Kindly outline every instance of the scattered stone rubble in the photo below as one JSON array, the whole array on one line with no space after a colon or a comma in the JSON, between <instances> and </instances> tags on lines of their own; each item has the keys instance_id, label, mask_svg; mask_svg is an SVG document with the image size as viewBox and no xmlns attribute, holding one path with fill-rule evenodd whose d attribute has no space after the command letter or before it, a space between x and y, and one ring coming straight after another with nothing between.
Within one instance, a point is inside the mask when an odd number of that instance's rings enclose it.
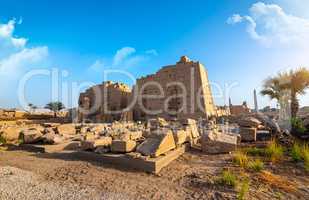
<instances>
[{"instance_id":1,"label":"scattered stone rubble","mask_svg":"<svg viewBox=\"0 0 309 200\"><path fill-rule=\"evenodd\" d=\"M113 155L123 155L122 159L130 159L123 163L138 159L154 162L161 162L160 159L166 157L164 165L175 159L189 147L200 149L203 153L213 154L228 153L235 150L240 141L253 142L257 140L260 133L268 134L276 126L264 126L275 122L264 120L260 120L252 116L244 116L238 120L239 130L239 134L230 130L224 131L218 126L214 120L204 121L198 121L191 119L174 120L168 122L162 118L149 119L146 124L129 122L100 123L96 124L69 124L45 123L38 125L25 125L0 127L0 135L9 141L26 144L41 144L54 145L69 144L65 147L72 146L72 148L67 148L63 147L62 150L72 150L93 152L104 156Z\"/></svg>"},{"instance_id":2,"label":"scattered stone rubble","mask_svg":"<svg viewBox=\"0 0 309 200\"><path fill-rule=\"evenodd\" d=\"M237 135L234 135L226 134L212 130L211 130L206 134L205 134L202 136L201 141L202 151L209 154L228 153L236 150L237 144Z\"/></svg>"},{"instance_id":3,"label":"scattered stone rubble","mask_svg":"<svg viewBox=\"0 0 309 200\"><path fill-rule=\"evenodd\" d=\"M277 122L265 115L261 113L253 113L245 115L239 117L236 121L236 122L239 126L239 132L241 136L241 141L246 142L250 142L261 141L270 140L272 136L274 136L278 137L282 132Z\"/></svg>"}]
</instances>

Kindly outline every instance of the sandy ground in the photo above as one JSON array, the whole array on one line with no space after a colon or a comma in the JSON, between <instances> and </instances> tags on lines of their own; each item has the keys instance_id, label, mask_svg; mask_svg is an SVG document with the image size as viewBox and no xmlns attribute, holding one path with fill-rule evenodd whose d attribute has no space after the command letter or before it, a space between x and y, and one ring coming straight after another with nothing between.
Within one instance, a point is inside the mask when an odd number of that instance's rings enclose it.
<instances>
[{"instance_id":1,"label":"sandy ground","mask_svg":"<svg viewBox=\"0 0 309 200\"><path fill-rule=\"evenodd\" d=\"M13 151L0 151L0 199L117 199L204 199L237 199L237 193L235 189L230 187L220 185L215 182L216 178L221 172L225 168L237 169L231 161L231 155L204 155L196 151L189 151L166 167L157 175L122 168L102 163L95 159L75 153L36 153L17 150ZM290 169L288 164L277 166L267 166L268 170L289 180L294 182L297 186L297 192L287 192L273 185L261 182L256 174L249 174L251 177L250 188L247 199L309 199L309 176L300 167L295 166Z\"/></svg>"}]
</instances>

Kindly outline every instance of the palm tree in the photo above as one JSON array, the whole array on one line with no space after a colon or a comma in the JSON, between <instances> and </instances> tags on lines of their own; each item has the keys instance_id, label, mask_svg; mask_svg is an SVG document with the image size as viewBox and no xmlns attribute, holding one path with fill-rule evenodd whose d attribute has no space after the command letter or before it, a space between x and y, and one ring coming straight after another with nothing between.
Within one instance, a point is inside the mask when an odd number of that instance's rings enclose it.
<instances>
[{"instance_id":1,"label":"palm tree","mask_svg":"<svg viewBox=\"0 0 309 200\"><path fill-rule=\"evenodd\" d=\"M286 73L279 73L276 77L272 77L268 79L265 81L263 86L264 88L261 92L262 95L266 95L270 97L272 99L276 99L279 103L285 94L286 96L286 91L290 91L289 96L291 111L291 117L294 118L298 115L297 114L299 107L299 102L297 96L305 94L305 90L309 87L309 71L305 68L301 68L296 70L292 70Z\"/></svg>"},{"instance_id":2,"label":"palm tree","mask_svg":"<svg viewBox=\"0 0 309 200\"><path fill-rule=\"evenodd\" d=\"M48 109L52 110L54 113L54 117L56 117L56 113L61 110L65 108L64 104L62 102L56 101L58 102L51 102L47 104L46 104L45 108Z\"/></svg>"},{"instance_id":3,"label":"palm tree","mask_svg":"<svg viewBox=\"0 0 309 200\"><path fill-rule=\"evenodd\" d=\"M292 69L290 72L290 81L287 87L290 90L291 94L291 117L294 118L296 117L299 109L299 101L297 97L299 95L304 95L307 88L309 88L309 70L305 68L300 68L294 71Z\"/></svg>"},{"instance_id":4,"label":"palm tree","mask_svg":"<svg viewBox=\"0 0 309 200\"><path fill-rule=\"evenodd\" d=\"M285 89L286 89L286 83L288 79L288 75L285 73L280 73L275 77L271 77L265 80L263 86L264 89L260 92L263 96L269 96L272 101L274 99L277 100L277 107L280 102L281 102L281 98L283 97Z\"/></svg>"}]
</instances>

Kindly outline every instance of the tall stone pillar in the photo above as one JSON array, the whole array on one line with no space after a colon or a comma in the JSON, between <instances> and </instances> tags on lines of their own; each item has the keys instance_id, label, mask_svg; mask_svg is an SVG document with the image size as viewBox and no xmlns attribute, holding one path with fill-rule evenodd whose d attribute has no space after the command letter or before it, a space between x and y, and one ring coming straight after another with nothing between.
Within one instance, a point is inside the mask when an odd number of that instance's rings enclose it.
<instances>
[{"instance_id":1,"label":"tall stone pillar","mask_svg":"<svg viewBox=\"0 0 309 200\"><path fill-rule=\"evenodd\" d=\"M255 112L258 112L258 107L257 96L255 88L254 91L254 100Z\"/></svg>"}]
</instances>

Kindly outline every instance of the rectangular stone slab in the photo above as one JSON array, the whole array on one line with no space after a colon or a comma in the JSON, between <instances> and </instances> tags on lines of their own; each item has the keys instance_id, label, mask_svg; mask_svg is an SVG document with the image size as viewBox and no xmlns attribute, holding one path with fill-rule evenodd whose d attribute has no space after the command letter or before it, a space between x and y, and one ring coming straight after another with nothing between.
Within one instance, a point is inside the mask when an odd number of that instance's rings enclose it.
<instances>
[{"instance_id":1,"label":"rectangular stone slab","mask_svg":"<svg viewBox=\"0 0 309 200\"><path fill-rule=\"evenodd\" d=\"M186 145L182 146L156 158L149 158L146 160L142 158L135 158L128 156L124 154L114 154L110 153L102 154L100 156L103 162L111 164L120 166L125 168L129 168L143 171L157 174L158 173L159 173L162 168L168 165L174 160L176 159L184 153L185 153L186 149ZM90 152L86 152L84 153L88 153Z\"/></svg>"}]
</instances>

